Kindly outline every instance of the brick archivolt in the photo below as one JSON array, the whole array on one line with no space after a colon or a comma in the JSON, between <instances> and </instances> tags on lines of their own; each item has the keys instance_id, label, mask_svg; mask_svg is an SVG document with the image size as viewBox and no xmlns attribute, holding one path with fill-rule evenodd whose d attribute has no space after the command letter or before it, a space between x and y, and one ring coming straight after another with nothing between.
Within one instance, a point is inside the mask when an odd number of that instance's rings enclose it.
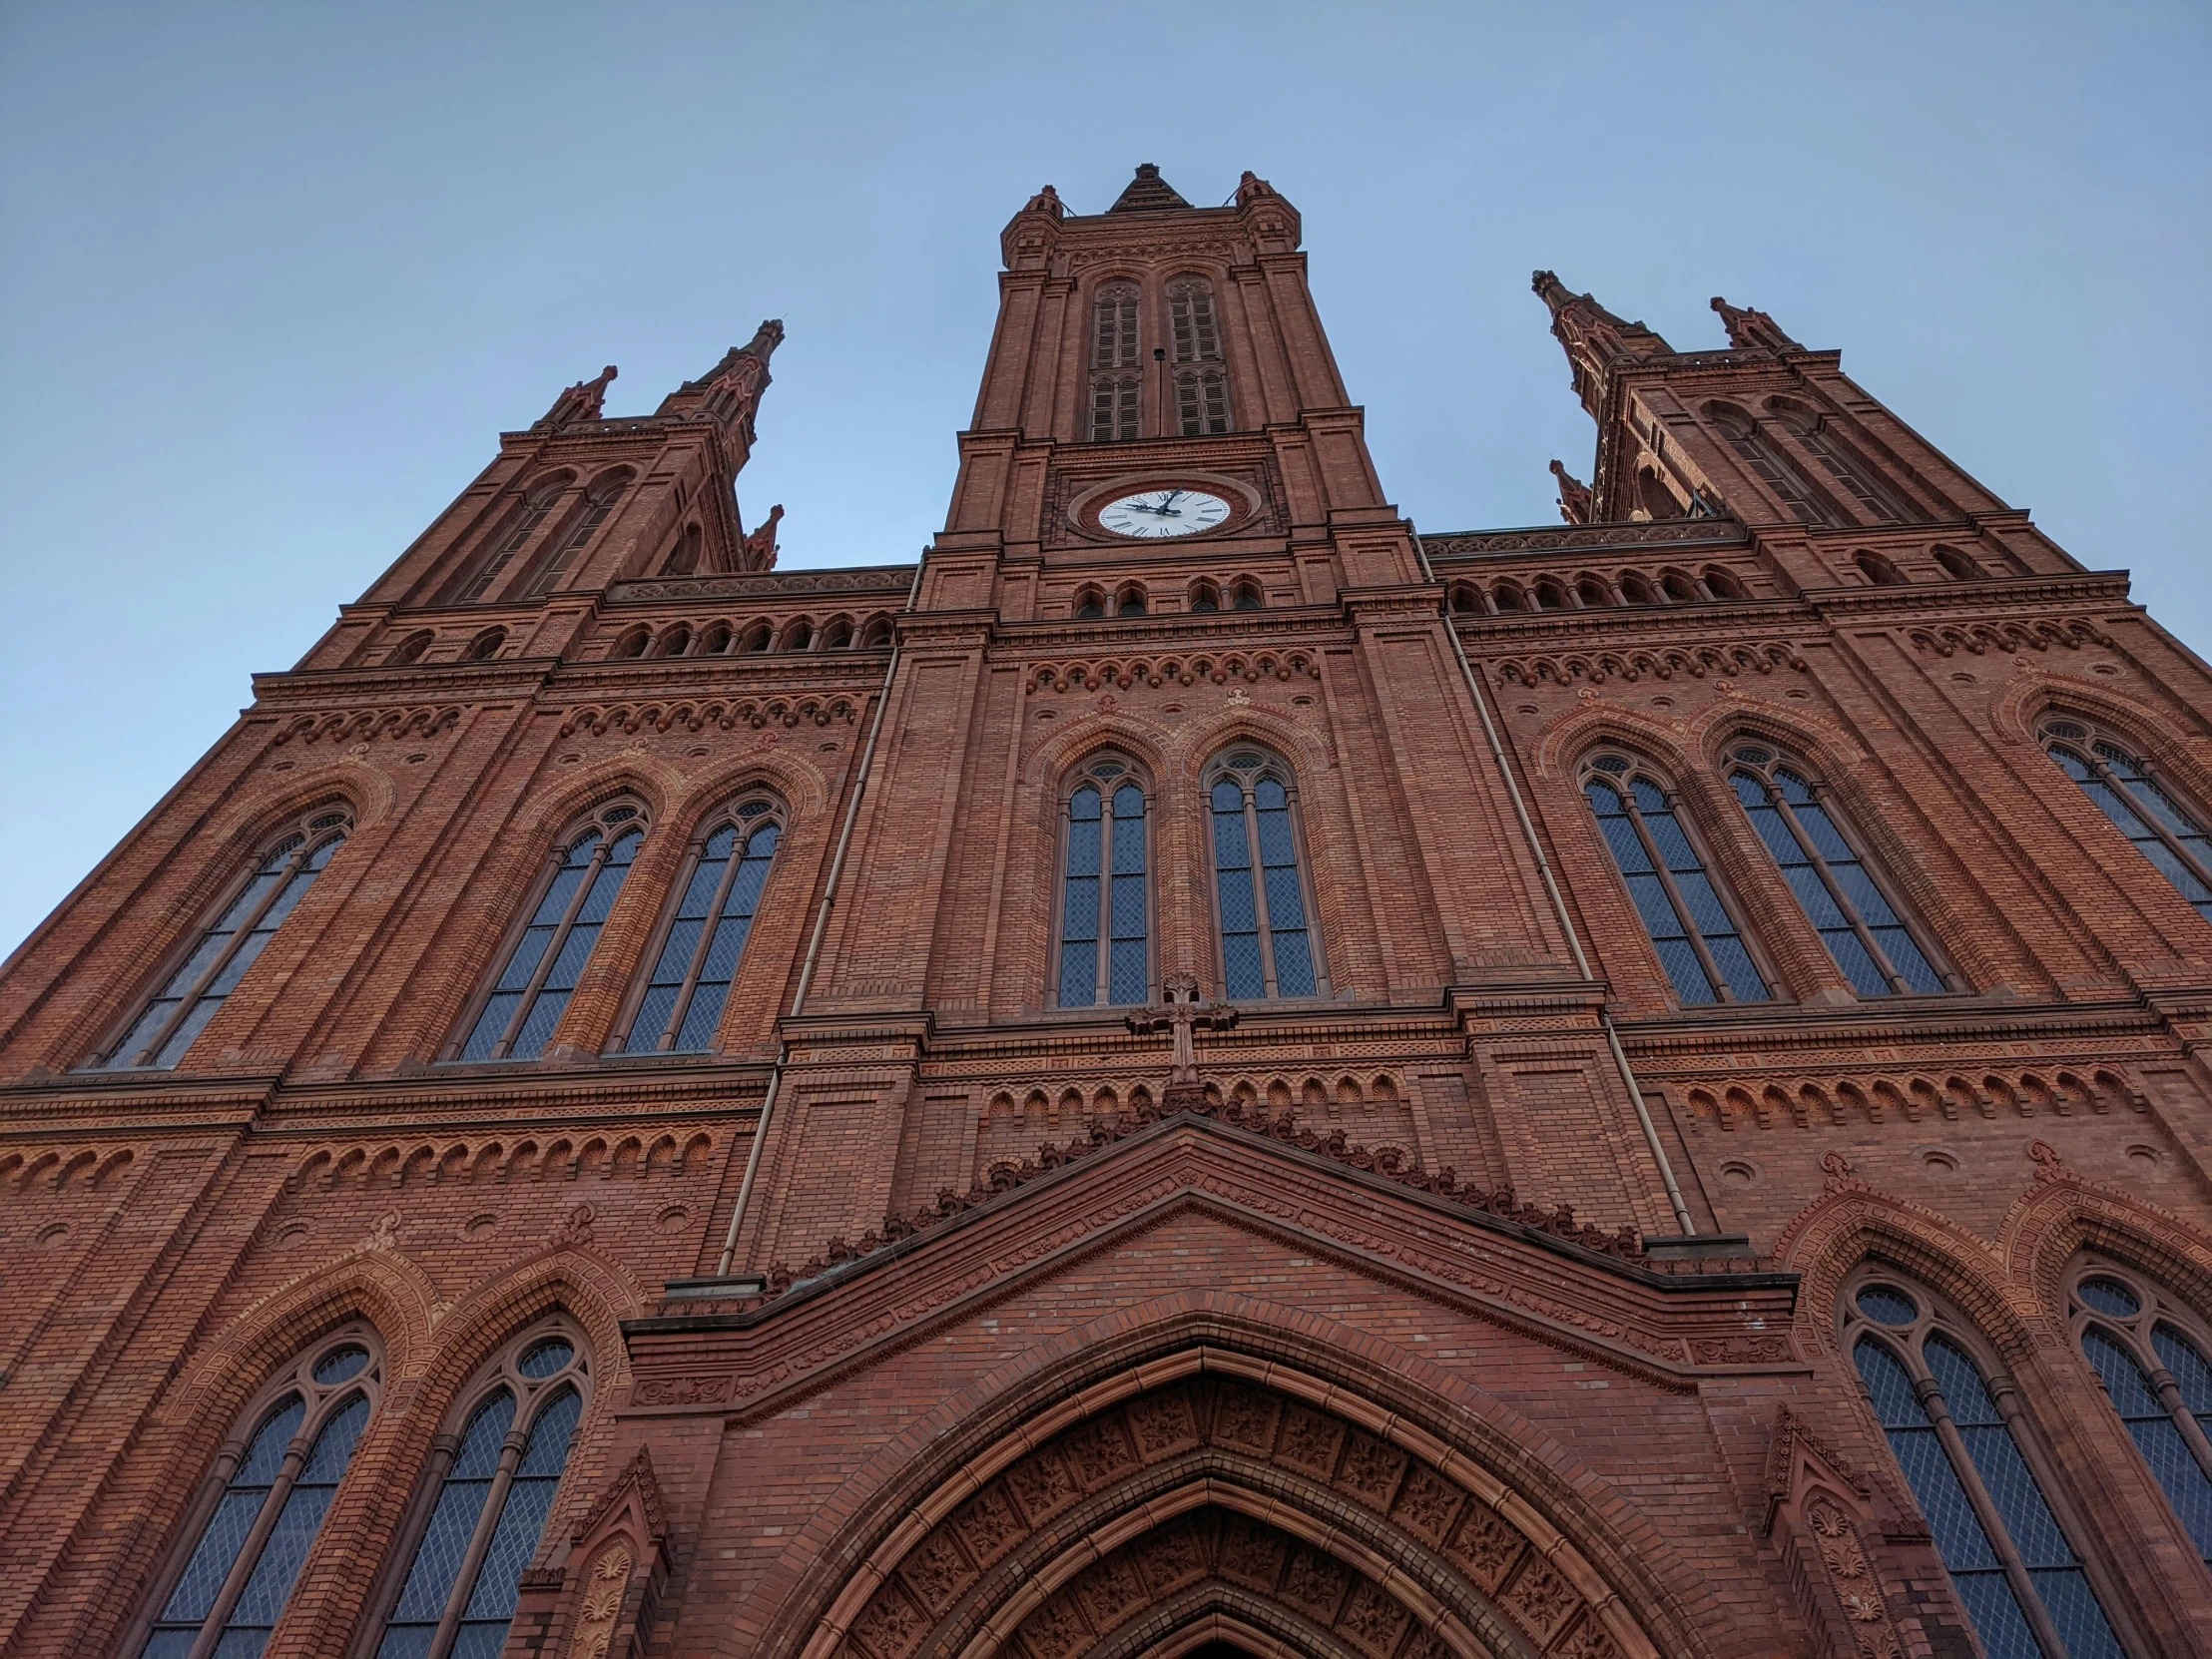
<instances>
[{"instance_id":1,"label":"brick archivolt","mask_svg":"<svg viewBox=\"0 0 2212 1659\"><path fill-rule=\"evenodd\" d=\"M137 1156L131 1148L87 1147L9 1152L0 1156L0 1195L14 1196L109 1191L120 1187Z\"/></svg>"},{"instance_id":2,"label":"brick archivolt","mask_svg":"<svg viewBox=\"0 0 2212 1659\"><path fill-rule=\"evenodd\" d=\"M308 745L324 742L343 744L409 736L435 737L459 723L463 710L457 705L361 710L346 710L298 715L286 724L270 740L273 748L297 740Z\"/></svg>"},{"instance_id":3,"label":"brick archivolt","mask_svg":"<svg viewBox=\"0 0 2212 1659\"><path fill-rule=\"evenodd\" d=\"M969 1463L870 1555L803 1650L809 1659L931 1659L958 1654L1067 1659L1078 1653L1136 1653L1198 1619L1226 1613L1272 1633L1293 1650L1380 1659L1542 1654L1557 1659L1629 1659L1658 1651L1588 1558L1502 1481L1389 1411L1310 1381L1303 1390L1263 1361L1210 1352L1093 1390Z\"/></svg>"},{"instance_id":4,"label":"brick archivolt","mask_svg":"<svg viewBox=\"0 0 2212 1659\"><path fill-rule=\"evenodd\" d=\"M1735 673L1773 674L1777 669L1805 673L1809 667L1794 645L1783 642L1765 642L1724 647L1708 646L1686 649L1563 652L1493 659L1491 669L1495 687L1594 684L1617 678L1631 683L1645 676L1667 681L1679 674L1694 678Z\"/></svg>"},{"instance_id":5,"label":"brick archivolt","mask_svg":"<svg viewBox=\"0 0 2212 1659\"><path fill-rule=\"evenodd\" d=\"M2068 618L2022 623L1951 624L1909 629L1908 637L1917 650L1946 658L1960 651L1977 656L1991 651L2001 654L2024 650L2044 652L2054 648L2077 650L2087 644L2118 650L2117 643L2101 629L2086 620Z\"/></svg>"},{"instance_id":6,"label":"brick archivolt","mask_svg":"<svg viewBox=\"0 0 2212 1659\"><path fill-rule=\"evenodd\" d=\"M855 722L858 706L849 695L830 695L729 700L722 699L630 702L578 706L567 714L558 734L565 738L581 732L593 735L683 732L698 733L712 727L730 731L742 724L758 730L774 725L795 729L803 723L821 727Z\"/></svg>"},{"instance_id":7,"label":"brick archivolt","mask_svg":"<svg viewBox=\"0 0 2212 1659\"><path fill-rule=\"evenodd\" d=\"M1188 687L1204 681L1223 685L1234 679L1254 684L1265 678L1287 681L1295 677L1321 679L1317 656L1305 650L1264 651L1237 651L1057 661L1038 664L1029 672L1028 683L1035 692L1097 691L1110 688L1131 689L1139 684L1154 687L1172 684Z\"/></svg>"}]
</instances>

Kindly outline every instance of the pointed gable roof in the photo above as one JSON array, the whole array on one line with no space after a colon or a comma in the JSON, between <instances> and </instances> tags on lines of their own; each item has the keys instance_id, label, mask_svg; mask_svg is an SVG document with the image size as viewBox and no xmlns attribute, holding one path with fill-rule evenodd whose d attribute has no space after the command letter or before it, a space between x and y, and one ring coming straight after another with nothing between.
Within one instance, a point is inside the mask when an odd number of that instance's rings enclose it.
<instances>
[{"instance_id":1,"label":"pointed gable roof","mask_svg":"<svg viewBox=\"0 0 2212 1659\"><path fill-rule=\"evenodd\" d=\"M1161 178L1157 164L1145 163L1136 168L1134 178L1107 212L1112 213L1149 211L1190 207L1189 203Z\"/></svg>"}]
</instances>

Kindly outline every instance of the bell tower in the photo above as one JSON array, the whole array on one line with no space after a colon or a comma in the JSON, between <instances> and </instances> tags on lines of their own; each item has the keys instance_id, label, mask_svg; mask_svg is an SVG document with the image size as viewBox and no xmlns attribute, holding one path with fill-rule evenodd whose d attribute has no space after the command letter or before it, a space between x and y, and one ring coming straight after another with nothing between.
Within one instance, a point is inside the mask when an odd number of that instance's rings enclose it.
<instances>
[{"instance_id":1,"label":"bell tower","mask_svg":"<svg viewBox=\"0 0 2212 1659\"><path fill-rule=\"evenodd\" d=\"M1562 511L1598 523L1728 515L1753 529L1786 578L1802 589L1880 583L1927 560L1928 530L1944 530L1946 551L1962 565L1925 573L1936 577L2060 574L2079 567L2029 527L2026 513L1997 499L1842 371L1840 351L1808 349L1765 312L1712 298L1727 333L1726 349L1681 351L1643 323L1625 321L1587 293L1574 293L1550 271L1537 271L1531 279L1571 365L1573 389L1599 427L1596 463L1586 504L1562 483Z\"/></svg>"},{"instance_id":2,"label":"bell tower","mask_svg":"<svg viewBox=\"0 0 2212 1659\"><path fill-rule=\"evenodd\" d=\"M1365 445L1363 411L1351 402L1309 289L1298 210L1249 171L1226 206L1195 208L1147 163L1105 213L1072 215L1050 186L1036 194L1002 232L1001 307L943 532L933 548L922 608L992 602L1010 620L1075 614L1074 583L1060 577L1102 559L1126 567L1134 539L1181 554L1211 542L1218 556L1270 554L1270 599L1328 602L1344 587L1417 580L1415 563ZM1149 487L1169 503L1145 522L1122 513L1120 531L1101 521L1108 507ZM1182 518L1182 490L1222 504L1202 527Z\"/></svg>"}]
</instances>

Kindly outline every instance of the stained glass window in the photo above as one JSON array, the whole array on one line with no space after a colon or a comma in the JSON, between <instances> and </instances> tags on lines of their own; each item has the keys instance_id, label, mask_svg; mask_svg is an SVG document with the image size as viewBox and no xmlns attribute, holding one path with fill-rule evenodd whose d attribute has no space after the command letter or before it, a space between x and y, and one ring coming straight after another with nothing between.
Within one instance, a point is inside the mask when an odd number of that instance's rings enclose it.
<instances>
[{"instance_id":1,"label":"stained glass window","mask_svg":"<svg viewBox=\"0 0 2212 1659\"><path fill-rule=\"evenodd\" d=\"M1862 1289L1845 1333L1867 1394L1988 1659L2122 1659L2123 1653L2085 1570L1974 1360L1932 1311L1890 1286ZM1877 1320L1891 1335L1879 1339L1859 1318Z\"/></svg>"},{"instance_id":2,"label":"stained glass window","mask_svg":"<svg viewBox=\"0 0 2212 1659\"><path fill-rule=\"evenodd\" d=\"M342 843L351 827L349 814L321 810L271 847L244 886L200 938L189 956L172 972L96 1069L169 1069L176 1066L245 975Z\"/></svg>"},{"instance_id":3,"label":"stained glass window","mask_svg":"<svg viewBox=\"0 0 2212 1659\"><path fill-rule=\"evenodd\" d=\"M1732 757L1731 787L1839 970L1862 996L1940 993L1947 987L1915 936L1874 879L1852 841L1847 838L1825 797L1800 772L1761 748L1744 748Z\"/></svg>"},{"instance_id":4,"label":"stained glass window","mask_svg":"<svg viewBox=\"0 0 2212 1659\"><path fill-rule=\"evenodd\" d=\"M2043 730L2046 749L2061 770L2073 779L2114 825L2206 920L2212 920L2212 835L2183 806L2143 760L2129 750L2075 722L2053 722Z\"/></svg>"},{"instance_id":5,"label":"stained glass window","mask_svg":"<svg viewBox=\"0 0 2212 1659\"><path fill-rule=\"evenodd\" d=\"M208 1632L215 1632L214 1655L259 1656L276 1627L374 1408L375 1360L364 1338L349 1334L300 1361L275 1387L278 1397L259 1408L259 1422L159 1609L141 1652L142 1659L184 1659Z\"/></svg>"},{"instance_id":6,"label":"stained glass window","mask_svg":"<svg viewBox=\"0 0 2212 1659\"><path fill-rule=\"evenodd\" d=\"M685 882L655 965L627 1036L616 1041L615 1052L707 1052L712 1045L784 830L766 801L748 801L707 835Z\"/></svg>"},{"instance_id":7,"label":"stained glass window","mask_svg":"<svg viewBox=\"0 0 2212 1659\"><path fill-rule=\"evenodd\" d=\"M1311 926L1293 799L1279 762L1248 750L1229 755L1218 769L1208 795L1225 991L1230 998L1305 997L1328 994L1326 976Z\"/></svg>"},{"instance_id":8,"label":"stained glass window","mask_svg":"<svg viewBox=\"0 0 2212 1659\"><path fill-rule=\"evenodd\" d=\"M1625 756L1605 755L1593 760L1584 788L1602 834L1671 984L1683 1005L1701 1006L1723 1001L1768 1001L1769 986L1754 964L1740 930L1677 818L1669 793Z\"/></svg>"},{"instance_id":9,"label":"stained glass window","mask_svg":"<svg viewBox=\"0 0 2212 1659\"><path fill-rule=\"evenodd\" d=\"M2197 1342L2175 1322L2178 1314L2150 1285L2135 1283L2101 1265L2074 1286L2078 1340L2106 1394L2198 1554L2212 1565L2212 1370Z\"/></svg>"},{"instance_id":10,"label":"stained glass window","mask_svg":"<svg viewBox=\"0 0 2212 1659\"><path fill-rule=\"evenodd\" d=\"M476 1395L455 1453L438 1477L439 1485L396 1601L387 1616L376 1659L497 1659L517 1605L520 1576L539 1546L582 1413L588 1373L577 1344L564 1335L548 1337L541 1329L510 1344L485 1380L491 1391Z\"/></svg>"},{"instance_id":11,"label":"stained glass window","mask_svg":"<svg viewBox=\"0 0 2212 1659\"><path fill-rule=\"evenodd\" d=\"M1135 1005L1148 1001L1151 992L1146 795L1123 761L1102 758L1088 765L1067 799L1058 996L1058 1006Z\"/></svg>"},{"instance_id":12,"label":"stained glass window","mask_svg":"<svg viewBox=\"0 0 2212 1659\"><path fill-rule=\"evenodd\" d=\"M591 827L567 845L525 927L513 946L457 1057L464 1061L534 1058L541 1054L577 984L645 835L636 807L621 805L603 810Z\"/></svg>"}]
</instances>

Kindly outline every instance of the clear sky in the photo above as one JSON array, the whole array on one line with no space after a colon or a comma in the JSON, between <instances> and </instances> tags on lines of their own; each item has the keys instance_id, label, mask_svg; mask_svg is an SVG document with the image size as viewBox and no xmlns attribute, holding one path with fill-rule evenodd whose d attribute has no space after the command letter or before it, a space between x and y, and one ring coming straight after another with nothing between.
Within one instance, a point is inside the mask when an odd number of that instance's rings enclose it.
<instances>
[{"instance_id":1,"label":"clear sky","mask_svg":"<svg viewBox=\"0 0 2212 1659\"><path fill-rule=\"evenodd\" d=\"M2197 650L2212 648L2212 584L2204 572L2212 143L2212 10L2199 3L1949 4L151 4L10 0L0 6L0 950L33 927L226 729L257 671L285 668L559 388L617 362L610 413L646 410L773 314L789 324L740 494L750 523L781 501L787 567L910 559L940 522L994 311L998 230L1047 181L1078 212L1100 212L1145 160L1199 206L1222 202L1251 167L1302 209L1318 299L1391 497L1425 530L1553 522L1552 455L1587 477L1594 441L1527 276L1540 265L1686 348L1722 343L1709 295L1769 309L2091 567L2132 569L2138 597Z\"/></svg>"}]
</instances>

